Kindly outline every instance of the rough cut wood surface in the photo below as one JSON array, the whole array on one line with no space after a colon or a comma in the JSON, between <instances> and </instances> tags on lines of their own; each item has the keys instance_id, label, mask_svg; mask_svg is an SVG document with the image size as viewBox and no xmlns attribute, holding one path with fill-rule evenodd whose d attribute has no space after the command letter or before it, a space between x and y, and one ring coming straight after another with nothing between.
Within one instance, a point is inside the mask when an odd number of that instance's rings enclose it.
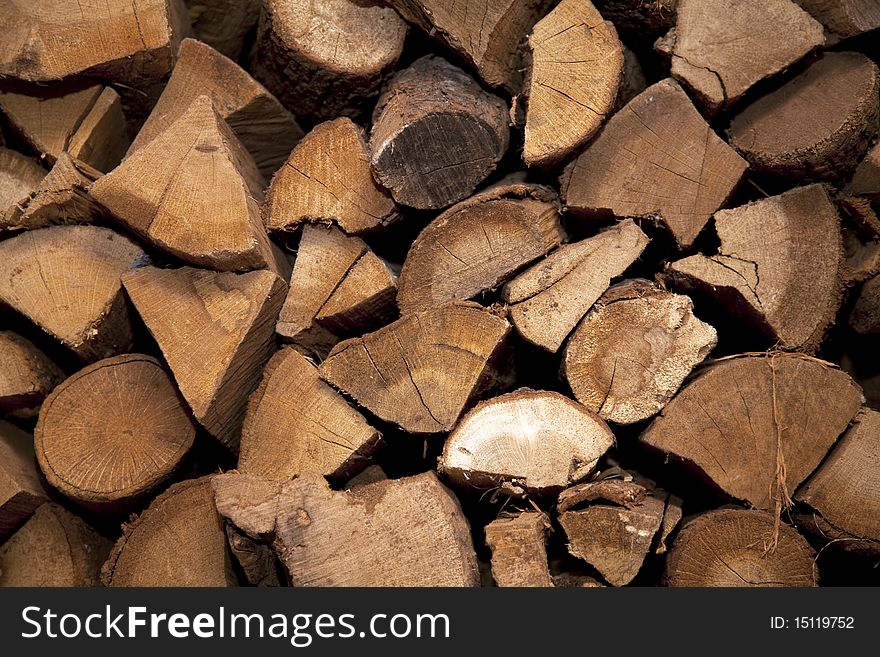
<instances>
[{"instance_id":1,"label":"rough cut wood surface","mask_svg":"<svg viewBox=\"0 0 880 657\"><path fill-rule=\"evenodd\" d=\"M228 448L237 452L247 397L258 385L262 369L274 349L273 327L284 298L285 283L274 274L266 270L241 274L214 272L186 267L173 270L142 266L124 277L125 288L138 313L157 342L174 376L176 383L198 421Z\"/></svg>"},{"instance_id":2,"label":"rough cut wood surface","mask_svg":"<svg viewBox=\"0 0 880 657\"><path fill-rule=\"evenodd\" d=\"M795 0L799 5L810 13L825 26L831 36L836 40L858 35L880 27L880 6L873 0Z\"/></svg>"},{"instance_id":3,"label":"rough cut wood surface","mask_svg":"<svg viewBox=\"0 0 880 657\"><path fill-rule=\"evenodd\" d=\"M561 191L564 202L572 212L589 217L609 212L619 217L658 216L669 229L679 246L683 248L690 246L713 213L726 202L746 170L747 164L710 127L675 80L666 79L648 87L607 121L601 133L566 171L561 180Z\"/></svg>"},{"instance_id":4,"label":"rough cut wood surface","mask_svg":"<svg viewBox=\"0 0 880 657\"><path fill-rule=\"evenodd\" d=\"M0 540L3 540L15 531L42 504L48 499L40 481L35 460L33 436L0 419Z\"/></svg>"},{"instance_id":5,"label":"rough cut wood surface","mask_svg":"<svg viewBox=\"0 0 880 657\"><path fill-rule=\"evenodd\" d=\"M859 164L846 190L850 194L867 197L875 201L880 201L880 143L874 145Z\"/></svg>"},{"instance_id":6,"label":"rough cut wood surface","mask_svg":"<svg viewBox=\"0 0 880 657\"><path fill-rule=\"evenodd\" d=\"M244 474L254 475L273 480L284 481L303 475L322 475L338 480L349 478L365 467L371 454L381 446L381 434L338 393L320 378L316 366L293 348L285 348L276 353L266 366L261 384L251 396L243 425L238 470Z\"/></svg>"},{"instance_id":7,"label":"rough cut wood surface","mask_svg":"<svg viewBox=\"0 0 880 657\"><path fill-rule=\"evenodd\" d=\"M581 319L608 288L612 279L622 274L640 255L650 240L631 220L626 220L593 237L561 247L502 287L502 299L510 305L510 318L520 335L531 343L553 352L557 351Z\"/></svg>"},{"instance_id":8,"label":"rough cut wood surface","mask_svg":"<svg viewBox=\"0 0 880 657\"><path fill-rule=\"evenodd\" d=\"M685 523L668 554L665 577L668 586L685 587L812 587L817 585L817 574L813 551L805 539L794 529L784 524L779 527L778 543L773 550L766 550L768 538L774 533L776 525L772 515L757 510L735 509L722 509L702 513Z\"/></svg>"},{"instance_id":9,"label":"rough cut wood surface","mask_svg":"<svg viewBox=\"0 0 880 657\"><path fill-rule=\"evenodd\" d=\"M709 298L727 314L741 317L764 332L769 340L784 348L812 353L820 346L840 307L843 292L841 270L843 254L839 216L824 187L818 184L792 190L780 195L716 213L715 225L720 241L719 254L712 256L694 255L671 264L669 269L672 280L683 288Z\"/></svg>"},{"instance_id":10,"label":"rough cut wood surface","mask_svg":"<svg viewBox=\"0 0 880 657\"><path fill-rule=\"evenodd\" d=\"M525 92L528 97L528 109L526 117L523 159L527 166L547 166L563 160L589 140L599 129L614 107L623 77L624 63L623 47L612 24L605 21L589 0L563 0L544 18L538 22L528 39L528 47L531 57L531 67Z\"/></svg>"},{"instance_id":11,"label":"rough cut wood surface","mask_svg":"<svg viewBox=\"0 0 880 657\"><path fill-rule=\"evenodd\" d=\"M56 385L64 379L64 374L56 364L30 341L22 336L12 331L0 331L0 413L6 413L37 408Z\"/></svg>"},{"instance_id":12,"label":"rough cut wood surface","mask_svg":"<svg viewBox=\"0 0 880 657\"><path fill-rule=\"evenodd\" d=\"M776 353L768 355L748 355L720 361L704 370L681 390L640 437L644 443L676 459L692 463L724 492L757 508L772 509L784 506L797 486L819 465L861 406L862 392L849 376L829 363L799 354Z\"/></svg>"},{"instance_id":13,"label":"rough cut wood surface","mask_svg":"<svg viewBox=\"0 0 880 657\"><path fill-rule=\"evenodd\" d=\"M90 361L124 352L130 348L133 338L128 309L122 294L121 277L144 252L131 241L107 228L88 226L58 226L28 232L0 242L0 304L11 307L84 360Z\"/></svg>"},{"instance_id":14,"label":"rough cut wood surface","mask_svg":"<svg viewBox=\"0 0 880 657\"><path fill-rule=\"evenodd\" d=\"M747 107L733 119L729 131L731 144L759 171L805 180L836 180L853 169L877 134L880 75L876 64L862 54L850 52L829 52L800 75L773 92L762 97Z\"/></svg>"},{"instance_id":15,"label":"rough cut wood surface","mask_svg":"<svg viewBox=\"0 0 880 657\"><path fill-rule=\"evenodd\" d=\"M436 56L426 56L395 74L386 86L374 110L370 143L374 175L379 183L388 189L397 203L419 209L442 209L469 196L492 171L507 150L509 138L507 105L504 100L486 92L463 70Z\"/></svg>"},{"instance_id":16,"label":"rough cut wood surface","mask_svg":"<svg viewBox=\"0 0 880 657\"><path fill-rule=\"evenodd\" d=\"M215 506L212 485L213 475L197 479L186 480L173 485L160 495L132 522L123 526L123 531L102 568L101 576L104 586L123 587L221 587L235 585L223 522Z\"/></svg>"},{"instance_id":17,"label":"rough cut wood surface","mask_svg":"<svg viewBox=\"0 0 880 657\"><path fill-rule=\"evenodd\" d=\"M480 580L468 523L454 495L430 472L412 477L382 481L346 491L332 491L322 477L306 476L282 483L234 473L217 476L213 483L218 509L223 516L251 536L271 537L276 551L287 569L293 586L477 586Z\"/></svg>"},{"instance_id":18,"label":"rough cut wood surface","mask_svg":"<svg viewBox=\"0 0 880 657\"><path fill-rule=\"evenodd\" d=\"M199 40L209 45L227 57L236 60L240 56L247 41L259 18L262 0L184 0L187 6L193 33Z\"/></svg>"},{"instance_id":19,"label":"rough cut wood surface","mask_svg":"<svg viewBox=\"0 0 880 657\"><path fill-rule=\"evenodd\" d=\"M642 278L613 286L604 294L581 322L569 340L564 354L563 374L577 400L606 420L621 424L630 424L650 417L659 412L678 390L685 379L717 344L716 329L694 317L692 301L688 297L665 292Z\"/></svg>"},{"instance_id":20,"label":"rough cut wood surface","mask_svg":"<svg viewBox=\"0 0 880 657\"><path fill-rule=\"evenodd\" d=\"M320 368L321 377L379 417L413 433L437 433L451 430L466 406L480 394L507 382L506 339L510 330L508 322L473 302L451 302L430 310L410 314L372 333L342 342L335 346Z\"/></svg>"},{"instance_id":21,"label":"rough cut wood surface","mask_svg":"<svg viewBox=\"0 0 880 657\"><path fill-rule=\"evenodd\" d=\"M486 542L492 552L491 565L493 580L498 587L552 587L553 583L549 572L546 547L546 535L551 526L549 519L544 513L532 512L524 512L511 516L501 516L485 527Z\"/></svg>"},{"instance_id":22,"label":"rough cut wood surface","mask_svg":"<svg viewBox=\"0 0 880 657\"><path fill-rule=\"evenodd\" d=\"M556 194L550 189L539 185L512 184L494 186L446 210L423 229L410 248L401 272L397 301L402 313L424 310L452 300L467 300L487 290L496 288L525 265L546 254L567 238L561 223L560 209Z\"/></svg>"},{"instance_id":23,"label":"rough cut wood surface","mask_svg":"<svg viewBox=\"0 0 880 657\"><path fill-rule=\"evenodd\" d=\"M599 459L614 443L614 436L603 420L583 406L556 392L523 389L483 401L463 417L449 436L437 468L457 486L467 490L485 490L508 482L522 489L538 494L552 494L589 475L595 468Z\"/></svg>"},{"instance_id":24,"label":"rough cut wood surface","mask_svg":"<svg viewBox=\"0 0 880 657\"><path fill-rule=\"evenodd\" d=\"M675 28L657 46L671 55L671 75L692 89L699 103L711 114L737 101L755 84L785 69L825 43L822 25L790 0L717 0L708 3L703 0L677 0Z\"/></svg>"},{"instance_id":25,"label":"rough cut wood surface","mask_svg":"<svg viewBox=\"0 0 880 657\"><path fill-rule=\"evenodd\" d=\"M271 547L248 536L232 525L226 523L225 528L230 550L233 558L238 565L248 586L263 587L281 587L280 566Z\"/></svg>"},{"instance_id":26,"label":"rough cut wood surface","mask_svg":"<svg viewBox=\"0 0 880 657\"><path fill-rule=\"evenodd\" d=\"M103 510L120 510L128 508L152 493L176 471L192 445L195 435L195 426L170 377L154 357L138 354L126 354L97 362L68 378L51 393L43 404L34 434L36 455L42 472L52 486L83 506Z\"/></svg>"},{"instance_id":27,"label":"rough cut wood surface","mask_svg":"<svg viewBox=\"0 0 880 657\"><path fill-rule=\"evenodd\" d=\"M880 276L875 276L864 283L849 316L849 326L859 334L875 334L880 333Z\"/></svg>"},{"instance_id":28,"label":"rough cut wood surface","mask_svg":"<svg viewBox=\"0 0 880 657\"><path fill-rule=\"evenodd\" d=\"M46 171L32 159L12 150L0 146L0 218L4 214L15 210L16 206L24 202L46 176Z\"/></svg>"},{"instance_id":29,"label":"rough cut wood surface","mask_svg":"<svg viewBox=\"0 0 880 657\"><path fill-rule=\"evenodd\" d=\"M307 222L336 223L346 234L359 234L381 229L399 218L399 213L386 191L377 185L370 170L370 153L362 129L348 118L340 118L317 125L296 146L283 166L274 177L267 193L264 211L264 222L270 231L291 231Z\"/></svg>"}]
</instances>

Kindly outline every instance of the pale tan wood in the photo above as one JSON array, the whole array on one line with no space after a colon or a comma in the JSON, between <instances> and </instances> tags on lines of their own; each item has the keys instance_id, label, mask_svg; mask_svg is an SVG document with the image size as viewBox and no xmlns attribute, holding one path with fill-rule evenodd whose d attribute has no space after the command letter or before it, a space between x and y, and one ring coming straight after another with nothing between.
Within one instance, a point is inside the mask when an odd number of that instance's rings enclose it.
<instances>
[{"instance_id":1,"label":"pale tan wood","mask_svg":"<svg viewBox=\"0 0 880 657\"><path fill-rule=\"evenodd\" d=\"M854 36L873 30L880 27L880 6L873 0L794 0L802 7L809 12L818 20L824 24L829 34L829 42Z\"/></svg>"},{"instance_id":2,"label":"pale tan wood","mask_svg":"<svg viewBox=\"0 0 880 657\"><path fill-rule=\"evenodd\" d=\"M64 380L64 374L56 364L30 341L20 335L11 331L0 331L0 414L16 411L36 409L57 384Z\"/></svg>"},{"instance_id":3,"label":"pale tan wood","mask_svg":"<svg viewBox=\"0 0 880 657\"><path fill-rule=\"evenodd\" d=\"M129 146L126 122L119 94L110 87L105 87L101 92L88 112L81 120L77 129L68 142L67 149L71 156L93 167L101 172L106 172L116 167L121 161Z\"/></svg>"},{"instance_id":4,"label":"pale tan wood","mask_svg":"<svg viewBox=\"0 0 880 657\"><path fill-rule=\"evenodd\" d=\"M238 59L252 30L256 27L261 9L261 0L184 0L188 9L194 35L201 41L209 45L224 55L234 60Z\"/></svg>"},{"instance_id":5,"label":"pale tan wood","mask_svg":"<svg viewBox=\"0 0 880 657\"><path fill-rule=\"evenodd\" d=\"M47 495L40 481L35 460L33 436L0 419L0 540L4 539L15 531L42 504L47 501Z\"/></svg>"},{"instance_id":6,"label":"pale tan wood","mask_svg":"<svg viewBox=\"0 0 880 657\"><path fill-rule=\"evenodd\" d=\"M39 185L46 175L46 171L30 158L12 150L0 147L0 218L5 214L15 212L17 206L24 203L28 197Z\"/></svg>"},{"instance_id":7,"label":"pale tan wood","mask_svg":"<svg viewBox=\"0 0 880 657\"><path fill-rule=\"evenodd\" d=\"M486 542L492 552L491 562L492 574L495 584L500 587L550 587L554 585L551 579L548 566L546 546L546 535L551 526L549 519L544 513L532 512L524 512L511 516L501 516L485 527Z\"/></svg>"}]
</instances>

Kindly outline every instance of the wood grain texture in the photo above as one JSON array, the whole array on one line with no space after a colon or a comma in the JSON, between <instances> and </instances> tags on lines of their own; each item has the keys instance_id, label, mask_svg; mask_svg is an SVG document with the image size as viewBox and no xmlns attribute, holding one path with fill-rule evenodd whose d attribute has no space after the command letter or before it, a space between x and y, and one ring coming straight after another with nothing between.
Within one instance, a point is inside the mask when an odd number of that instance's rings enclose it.
<instances>
[{"instance_id":1,"label":"wood grain texture","mask_svg":"<svg viewBox=\"0 0 880 657\"><path fill-rule=\"evenodd\" d=\"M40 505L47 501L47 495L40 481L35 460L33 436L0 419L0 540L4 540L29 518Z\"/></svg>"},{"instance_id":2,"label":"wood grain texture","mask_svg":"<svg viewBox=\"0 0 880 657\"><path fill-rule=\"evenodd\" d=\"M10 331L0 331L0 413L4 414L16 411L36 409L57 384L64 380L64 374L56 364L30 341L17 333Z\"/></svg>"},{"instance_id":3,"label":"wood grain texture","mask_svg":"<svg viewBox=\"0 0 880 657\"><path fill-rule=\"evenodd\" d=\"M532 512L523 512L512 516L501 516L485 527L486 541L492 553L491 562L492 574L495 584L499 587L553 587L549 571L546 547L546 535L550 527L550 521L544 513Z\"/></svg>"},{"instance_id":4,"label":"wood grain texture","mask_svg":"<svg viewBox=\"0 0 880 657\"><path fill-rule=\"evenodd\" d=\"M880 27L880 8L874 0L794 0L823 24L834 41L858 35Z\"/></svg>"},{"instance_id":5,"label":"wood grain texture","mask_svg":"<svg viewBox=\"0 0 880 657\"><path fill-rule=\"evenodd\" d=\"M238 59L251 33L257 25L261 9L261 0L185 0L194 35L200 40L232 60Z\"/></svg>"},{"instance_id":6,"label":"wood grain texture","mask_svg":"<svg viewBox=\"0 0 880 657\"><path fill-rule=\"evenodd\" d=\"M864 283L849 316L848 323L850 328L859 334L868 335L880 333L880 276L875 275Z\"/></svg>"},{"instance_id":7,"label":"wood grain texture","mask_svg":"<svg viewBox=\"0 0 880 657\"><path fill-rule=\"evenodd\" d=\"M83 117L67 145L67 150L73 158L79 160L101 172L106 172L116 167L121 161L129 146L126 121L119 93L110 87L104 87L89 110Z\"/></svg>"},{"instance_id":8,"label":"wood grain texture","mask_svg":"<svg viewBox=\"0 0 880 657\"><path fill-rule=\"evenodd\" d=\"M25 202L29 195L35 190L46 175L46 171L33 160L20 153L0 146L0 217L8 213L15 212L16 207Z\"/></svg>"},{"instance_id":9,"label":"wood grain texture","mask_svg":"<svg viewBox=\"0 0 880 657\"><path fill-rule=\"evenodd\" d=\"M847 193L854 195L867 197L873 201L880 201L880 144L875 144L868 152L857 167L846 189Z\"/></svg>"}]
</instances>

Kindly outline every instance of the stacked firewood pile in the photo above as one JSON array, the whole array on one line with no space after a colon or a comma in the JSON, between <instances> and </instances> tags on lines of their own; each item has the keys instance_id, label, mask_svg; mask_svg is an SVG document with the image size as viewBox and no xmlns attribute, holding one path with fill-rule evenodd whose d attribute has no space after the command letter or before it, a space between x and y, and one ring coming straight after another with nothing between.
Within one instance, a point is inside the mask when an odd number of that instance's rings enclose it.
<instances>
[{"instance_id":1,"label":"stacked firewood pile","mask_svg":"<svg viewBox=\"0 0 880 657\"><path fill-rule=\"evenodd\" d=\"M877 0L320 0L108 0L6 0L0 11L0 585L26 585L802 586L877 583L880 548L880 148Z\"/></svg>"}]
</instances>

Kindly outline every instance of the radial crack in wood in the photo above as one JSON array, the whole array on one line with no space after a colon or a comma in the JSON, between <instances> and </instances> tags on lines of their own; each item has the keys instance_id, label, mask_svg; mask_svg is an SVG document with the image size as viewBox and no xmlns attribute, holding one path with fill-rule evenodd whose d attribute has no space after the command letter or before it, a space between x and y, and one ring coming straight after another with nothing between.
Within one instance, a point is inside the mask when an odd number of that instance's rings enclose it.
<instances>
[{"instance_id":1,"label":"radial crack in wood","mask_svg":"<svg viewBox=\"0 0 880 657\"><path fill-rule=\"evenodd\" d=\"M485 527L486 542L492 552L491 563L492 574L495 584L499 587L553 587L549 571L546 547L546 536L550 528L550 521L544 513L534 512L523 512L513 516L501 516Z\"/></svg>"},{"instance_id":2,"label":"radial crack in wood","mask_svg":"<svg viewBox=\"0 0 880 657\"><path fill-rule=\"evenodd\" d=\"M55 363L31 342L20 335L11 331L0 331L0 415L14 412L35 411L54 387L64 379L65 375Z\"/></svg>"},{"instance_id":3,"label":"radial crack in wood","mask_svg":"<svg viewBox=\"0 0 880 657\"><path fill-rule=\"evenodd\" d=\"M47 496L40 481L35 460L33 437L15 426L0 419L0 542L14 532L23 522L27 520L40 505L47 501Z\"/></svg>"}]
</instances>

